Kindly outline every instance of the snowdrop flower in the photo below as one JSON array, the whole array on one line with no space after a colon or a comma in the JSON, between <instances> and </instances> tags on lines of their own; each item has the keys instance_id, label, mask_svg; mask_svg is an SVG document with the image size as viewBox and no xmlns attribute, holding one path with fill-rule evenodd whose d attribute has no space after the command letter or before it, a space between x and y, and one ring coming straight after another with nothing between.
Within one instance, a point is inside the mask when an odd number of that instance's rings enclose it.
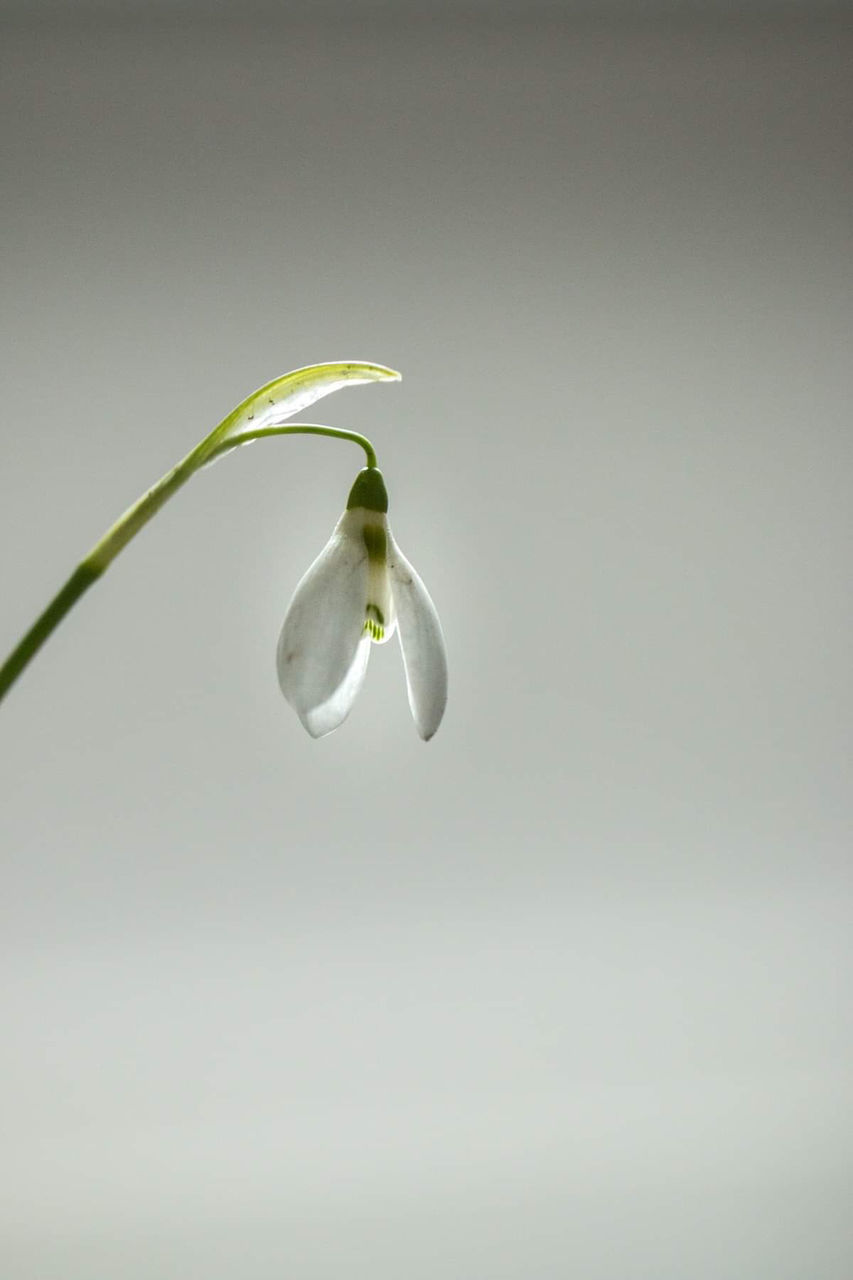
<instances>
[{"instance_id":1,"label":"snowdrop flower","mask_svg":"<svg viewBox=\"0 0 853 1280\"><path fill-rule=\"evenodd\" d=\"M398 548L387 521L388 498L381 472L374 466L364 468L355 479L346 508L327 545L298 584L285 617L277 649L278 675L281 689L310 734L316 739L336 729L347 717L364 680L372 644L382 644L399 632L411 711L420 737L429 741L440 724L447 698L447 664L444 640L437 612L423 582Z\"/></svg>"}]
</instances>

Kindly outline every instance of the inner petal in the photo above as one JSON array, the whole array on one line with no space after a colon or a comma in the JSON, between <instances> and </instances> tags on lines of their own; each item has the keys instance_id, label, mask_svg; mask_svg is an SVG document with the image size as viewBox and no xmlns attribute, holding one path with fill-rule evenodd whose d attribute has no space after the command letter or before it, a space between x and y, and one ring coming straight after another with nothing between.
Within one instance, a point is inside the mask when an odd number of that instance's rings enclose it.
<instances>
[{"instance_id":1,"label":"inner petal","mask_svg":"<svg viewBox=\"0 0 853 1280\"><path fill-rule=\"evenodd\" d=\"M363 634L368 635L373 643L382 644L392 637L396 628L396 614L387 563L387 540L383 517L381 522L370 522L364 526L363 540L368 551L367 587L364 613Z\"/></svg>"}]
</instances>

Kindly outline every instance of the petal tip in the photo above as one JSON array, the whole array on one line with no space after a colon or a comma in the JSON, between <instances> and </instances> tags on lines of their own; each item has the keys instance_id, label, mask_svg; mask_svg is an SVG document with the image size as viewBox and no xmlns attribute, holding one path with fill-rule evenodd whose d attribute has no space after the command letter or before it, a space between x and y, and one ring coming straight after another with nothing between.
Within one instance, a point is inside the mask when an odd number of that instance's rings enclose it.
<instances>
[{"instance_id":1,"label":"petal tip","mask_svg":"<svg viewBox=\"0 0 853 1280\"><path fill-rule=\"evenodd\" d=\"M324 727L319 725L312 724L310 716L299 716L302 724L306 731L313 740L318 740L333 732L337 726Z\"/></svg>"},{"instance_id":2,"label":"petal tip","mask_svg":"<svg viewBox=\"0 0 853 1280\"><path fill-rule=\"evenodd\" d=\"M437 732L442 722L446 704L442 706L437 718L430 719L426 724L416 719L416 728L419 735L424 742L430 742Z\"/></svg>"}]
</instances>

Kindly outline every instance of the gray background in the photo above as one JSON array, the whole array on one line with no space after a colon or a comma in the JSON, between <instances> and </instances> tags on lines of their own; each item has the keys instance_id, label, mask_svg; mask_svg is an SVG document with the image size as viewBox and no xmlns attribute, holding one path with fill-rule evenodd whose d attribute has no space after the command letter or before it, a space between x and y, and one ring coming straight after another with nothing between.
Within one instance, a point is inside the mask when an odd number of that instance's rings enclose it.
<instances>
[{"instance_id":1,"label":"gray background","mask_svg":"<svg viewBox=\"0 0 853 1280\"><path fill-rule=\"evenodd\" d=\"M426 748L410 723L397 644L374 651L366 689L340 732L313 743L277 691L272 652L293 585L330 534L360 457L348 444L284 440L245 450L195 479L130 547L47 646L2 707L2 1004L0 1271L5 1279L532 1280L845 1280L850 1274L851 601L851 26L843 10L594 8L325 6L325 17L190 5L148 20L138 5L6 6L2 54L3 382L0 647L6 650L108 523L253 387L290 367L339 357L380 360L404 371L400 386L346 389L311 415L371 435L389 483L394 533L429 585L446 625L453 687L445 724Z\"/></svg>"}]
</instances>

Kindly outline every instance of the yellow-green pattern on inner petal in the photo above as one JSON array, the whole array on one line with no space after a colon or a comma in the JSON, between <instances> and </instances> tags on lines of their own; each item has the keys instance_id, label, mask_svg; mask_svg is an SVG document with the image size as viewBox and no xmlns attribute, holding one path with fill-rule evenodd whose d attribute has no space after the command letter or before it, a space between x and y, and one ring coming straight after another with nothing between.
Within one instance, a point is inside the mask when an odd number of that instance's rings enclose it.
<instances>
[{"instance_id":1,"label":"yellow-green pattern on inner petal","mask_svg":"<svg viewBox=\"0 0 853 1280\"><path fill-rule=\"evenodd\" d=\"M363 520L361 531L361 540L368 557L368 586L363 627L363 634L369 635L373 643L382 644L394 634L395 622L393 603L387 569L388 561L388 535L385 514L363 507ZM361 476L370 475L371 471L362 471Z\"/></svg>"},{"instance_id":2,"label":"yellow-green pattern on inner petal","mask_svg":"<svg viewBox=\"0 0 853 1280\"><path fill-rule=\"evenodd\" d=\"M376 603L370 602L366 605L363 632L369 634L374 642L381 643L385 638L385 618L382 610Z\"/></svg>"}]
</instances>

